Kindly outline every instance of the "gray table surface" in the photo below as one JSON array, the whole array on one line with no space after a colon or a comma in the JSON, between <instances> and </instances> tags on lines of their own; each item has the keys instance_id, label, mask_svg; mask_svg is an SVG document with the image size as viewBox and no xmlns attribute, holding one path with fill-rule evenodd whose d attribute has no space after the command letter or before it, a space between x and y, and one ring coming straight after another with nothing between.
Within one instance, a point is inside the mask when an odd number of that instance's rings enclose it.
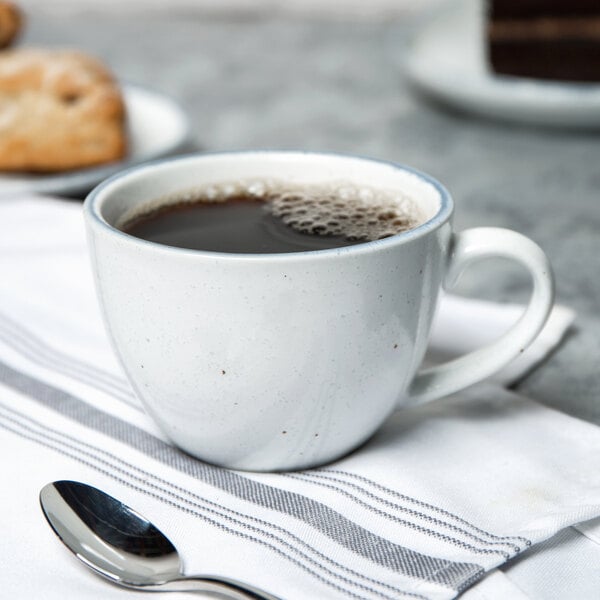
<instances>
[{"instance_id":1,"label":"gray table surface","mask_svg":"<svg viewBox=\"0 0 600 600\"><path fill-rule=\"evenodd\" d=\"M122 80L141 84L171 95L188 111L193 129L191 149L212 150L255 148L288 148L343 151L394 160L417 167L444 182L456 199L456 229L485 225L509 227L530 236L546 250L556 271L558 301L574 308L578 314L576 325L561 347L543 365L516 386L520 392L567 413L600 424L600 319L598 314L600 291L600 133L542 130L478 119L446 109L414 93L402 73L402 61L411 27L405 22L331 22L263 17L210 18L191 13L172 13L163 15L87 16L44 15L42 20L33 15L23 43L80 48L104 58ZM457 289L460 293L497 300L525 300L529 289L526 275L500 261L472 268Z\"/></svg>"}]
</instances>

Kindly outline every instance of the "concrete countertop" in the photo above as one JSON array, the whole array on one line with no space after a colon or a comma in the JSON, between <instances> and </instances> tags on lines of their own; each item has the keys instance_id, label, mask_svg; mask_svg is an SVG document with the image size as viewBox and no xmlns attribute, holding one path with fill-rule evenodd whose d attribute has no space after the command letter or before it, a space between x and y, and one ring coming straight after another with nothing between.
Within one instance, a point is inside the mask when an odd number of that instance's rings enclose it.
<instances>
[{"instance_id":1,"label":"concrete countertop","mask_svg":"<svg viewBox=\"0 0 600 600\"><path fill-rule=\"evenodd\" d=\"M482 120L445 109L415 94L403 76L401 65L409 27L401 22L327 22L307 19L239 18L206 18L192 13L178 12L162 15L101 16L32 15L24 44L77 47L100 56L108 62L121 79L157 89L177 99L189 113L193 130L193 149L295 148L356 153L398 161L425 170L446 184L456 200L456 229L482 225L510 227L531 237L547 251L556 271L558 300L579 312L575 328L550 359L516 386L519 391L550 406L600 425L600 133L543 130ZM524 301L529 287L526 275L500 261L472 268L463 279L457 292L495 300Z\"/></svg>"}]
</instances>

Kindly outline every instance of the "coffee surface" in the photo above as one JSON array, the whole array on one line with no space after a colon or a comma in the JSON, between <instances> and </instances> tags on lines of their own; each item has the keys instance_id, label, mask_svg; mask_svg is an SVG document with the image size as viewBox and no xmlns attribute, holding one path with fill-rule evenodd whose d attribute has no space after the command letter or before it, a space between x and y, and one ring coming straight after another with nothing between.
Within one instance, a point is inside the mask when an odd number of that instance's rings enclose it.
<instances>
[{"instance_id":1,"label":"coffee surface","mask_svg":"<svg viewBox=\"0 0 600 600\"><path fill-rule=\"evenodd\" d=\"M202 188L183 191L150 201L125 214L117 226L126 233L142 239L170 246L198 250L232 253L285 253L336 248L384 238L412 229L422 222L419 212L410 199L400 194L375 189L344 184L293 184L269 180L215 184Z\"/></svg>"}]
</instances>

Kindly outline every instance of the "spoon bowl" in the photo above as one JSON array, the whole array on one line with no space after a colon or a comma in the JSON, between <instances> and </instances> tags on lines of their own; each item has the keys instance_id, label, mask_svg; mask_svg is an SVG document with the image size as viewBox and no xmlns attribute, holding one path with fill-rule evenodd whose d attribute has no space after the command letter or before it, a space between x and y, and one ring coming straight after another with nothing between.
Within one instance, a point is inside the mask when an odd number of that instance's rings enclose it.
<instances>
[{"instance_id":1,"label":"spoon bowl","mask_svg":"<svg viewBox=\"0 0 600 600\"><path fill-rule=\"evenodd\" d=\"M274 596L232 579L208 576L182 576L180 556L167 537L150 522L134 510L111 496L94 487L76 481L58 481L45 485L40 492L40 504L47 521L60 539L83 563L100 575L122 586L150 591L206 591L241 600L277 600Z\"/></svg>"}]
</instances>

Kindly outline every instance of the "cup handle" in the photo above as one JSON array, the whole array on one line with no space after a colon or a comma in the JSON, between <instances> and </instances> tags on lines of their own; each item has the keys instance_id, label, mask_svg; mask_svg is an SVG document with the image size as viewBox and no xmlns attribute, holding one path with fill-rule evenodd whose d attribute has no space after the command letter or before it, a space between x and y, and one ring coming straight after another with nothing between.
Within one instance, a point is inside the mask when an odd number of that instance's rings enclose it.
<instances>
[{"instance_id":1,"label":"cup handle","mask_svg":"<svg viewBox=\"0 0 600 600\"><path fill-rule=\"evenodd\" d=\"M476 228L453 234L443 288L452 288L465 268L475 261L490 257L504 257L514 260L529 270L533 283L533 289L527 308L515 325L495 342L461 357L417 373L409 388L408 395L402 404L407 406L425 403L456 392L493 374L505 366L523 351L536 337L543 327L552 309L554 297L554 280L549 260L539 246L525 236L510 230L499 228Z\"/></svg>"}]
</instances>

